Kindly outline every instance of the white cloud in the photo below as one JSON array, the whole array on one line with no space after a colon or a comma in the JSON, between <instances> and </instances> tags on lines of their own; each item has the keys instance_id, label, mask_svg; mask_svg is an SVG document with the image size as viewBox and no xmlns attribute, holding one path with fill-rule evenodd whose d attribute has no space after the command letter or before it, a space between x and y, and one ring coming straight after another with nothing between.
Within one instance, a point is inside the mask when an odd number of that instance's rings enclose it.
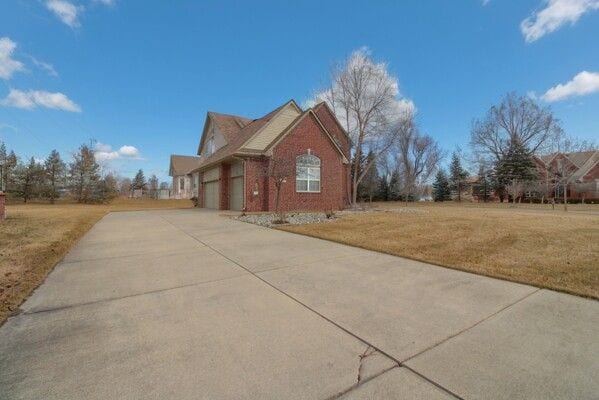
<instances>
[{"instance_id":1,"label":"white cloud","mask_svg":"<svg viewBox=\"0 0 599 400\"><path fill-rule=\"evenodd\" d=\"M582 71L576 75L573 79L565 83L556 85L548 90L546 92L542 97L543 100L550 102L562 100L571 97L588 95L599 91L599 72L594 72Z\"/></svg>"},{"instance_id":2,"label":"white cloud","mask_svg":"<svg viewBox=\"0 0 599 400\"><path fill-rule=\"evenodd\" d=\"M79 20L80 14L83 10L83 7L76 5L69 1L65 0L46 0L46 7L56 15L60 20L71 28L75 28L80 26L80 22Z\"/></svg>"},{"instance_id":3,"label":"white cloud","mask_svg":"<svg viewBox=\"0 0 599 400\"><path fill-rule=\"evenodd\" d=\"M122 146L117 150L113 150L111 146L103 143L96 143L94 150L95 157L98 162L102 162L115 160L122 159L131 159L138 160L142 159L139 150L135 147L130 145L126 145Z\"/></svg>"},{"instance_id":4,"label":"white cloud","mask_svg":"<svg viewBox=\"0 0 599 400\"><path fill-rule=\"evenodd\" d=\"M12 55L17 45L10 38L6 37L2 37L0 40L0 78L5 79L10 79L15 72L22 71L24 70L24 64L12 58Z\"/></svg>"},{"instance_id":5,"label":"white cloud","mask_svg":"<svg viewBox=\"0 0 599 400\"><path fill-rule=\"evenodd\" d=\"M544 0L545 7L539 11L537 11L521 22L521 30L527 42L534 42L543 36L556 30L566 23L575 24L582 15L592 10L599 9L599 0Z\"/></svg>"},{"instance_id":6,"label":"white cloud","mask_svg":"<svg viewBox=\"0 0 599 400\"><path fill-rule=\"evenodd\" d=\"M59 92L51 93L51 92L35 90L23 91L15 89L11 89L8 95L4 99L0 100L0 104L6 106L10 106L23 109L33 109L38 107L42 107L73 112L81 112L81 108L64 94Z\"/></svg>"},{"instance_id":7,"label":"white cloud","mask_svg":"<svg viewBox=\"0 0 599 400\"><path fill-rule=\"evenodd\" d=\"M53 65L49 63L39 60L34 57L30 55L27 56L31 59L31 60L35 66L42 70L43 70L50 75L58 78L58 74Z\"/></svg>"}]
</instances>

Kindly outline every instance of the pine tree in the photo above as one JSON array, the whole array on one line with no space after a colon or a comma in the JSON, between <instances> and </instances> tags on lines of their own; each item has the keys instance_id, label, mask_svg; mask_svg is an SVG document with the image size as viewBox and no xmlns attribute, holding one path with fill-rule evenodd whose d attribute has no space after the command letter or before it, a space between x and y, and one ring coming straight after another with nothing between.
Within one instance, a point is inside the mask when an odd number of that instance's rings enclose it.
<instances>
[{"instance_id":1,"label":"pine tree","mask_svg":"<svg viewBox=\"0 0 599 400\"><path fill-rule=\"evenodd\" d=\"M388 197L390 201L395 201L399 200L401 195L400 178L399 169L398 171L397 169L392 172L389 183L389 195Z\"/></svg>"},{"instance_id":2,"label":"pine tree","mask_svg":"<svg viewBox=\"0 0 599 400\"><path fill-rule=\"evenodd\" d=\"M133 189L136 190L145 190L147 186L147 183L142 169L139 169L133 180L132 185Z\"/></svg>"},{"instance_id":3,"label":"pine tree","mask_svg":"<svg viewBox=\"0 0 599 400\"><path fill-rule=\"evenodd\" d=\"M45 196L50 199L50 200L53 205L55 201L59 196L59 189L64 182L64 175L66 170L66 166L57 150L52 150L45 162L45 173L47 181L47 188L45 191Z\"/></svg>"},{"instance_id":4,"label":"pine tree","mask_svg":"<svg viewBox=\"0 0 599 400\"><path fill-rule=\"evenodd\" d=\"M450 199L451 190L449 180L444 170L440 169L439 170L436 175L435 180L433 184L433 197L434 201L438 201L442 202Z\"/></svg>"},{"instance_id":5,"label":"pine tree","mask_svg":"<svg viewBox=\"0 0 599 400\"><path fill-rule=\"evenodd\" d=\"M95 159L93 150L88 145L82 145L77 152L73 156L73 160L69 166L69 172L73 195L78 202L83 203L97 202L102 200L101 181L99 173L99 166Z\"/></svg>"},{"instance_id":6,"label":"pine tree","mask_svg":"<svg viewBox=\"0 0 599 400\"><path fill-rule=\"evenodd\" d=\"M388 178L385 174L379 177L377 192L376 196L377 200L383 201L387 201L390 200L389 195L390 197L389 186Z\"/></svg>"},{"instance_id":7,"label":"pine tree","mask_svg":"<svg viewBox=\"0 0 599 400\"><path fill-rule=\"evenodd\" d=\"M450 165L450 175L449 177L450 189L457 192L457 199L460 203L461 199L461 193L465 185L465 181L468 177L468 172L462 167L460 158L457 152L453 151L452 158Z\"/></svg>"},{"instance_id":8,"label":"pine tree","mask_svg":"<svg viewBox=\"0 0 599 400\"><path fill-rule=\"evenodd\" d=\"M516 141L512 143L506 154L496 164L495 172L498 182L504 186L516 180L520 182L524 182L531 181L536 179L535 168L534 163L529 152L521 143Z\"/></svg>"},{"instance_id":9,"label":"pine tree","mask_svg":"<svg viewBox=\"0 0 599 400\"><path fill-rule=\"evenodd\" d=\"M478 197L478 199L482 198L485 203L489 200L490 194L493 189L493 182L492 171L486 169L484 165L479 166L478 181L474 185L473 190L474 194Z\"/></svg>"},{"instance_id":10,"label":"pine tree","mask_svg":"<svg viewBox=\"0 0 599 400\"><path fill-rule=\"evenodd\" d=\"M22 199L25 204L32 198L38 195L41 190L43 179L43 169L41 165L35 161L36 160L32 157L27 165L18 165L15 170L16 186L15 194Z\"/></svg>"}]
</instances>

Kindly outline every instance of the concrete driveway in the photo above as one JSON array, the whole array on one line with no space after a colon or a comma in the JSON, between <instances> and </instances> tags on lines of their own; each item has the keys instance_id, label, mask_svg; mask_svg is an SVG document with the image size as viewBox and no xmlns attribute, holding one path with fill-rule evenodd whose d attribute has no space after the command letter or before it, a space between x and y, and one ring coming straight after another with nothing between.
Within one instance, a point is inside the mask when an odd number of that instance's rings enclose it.
<instances>
[{"instance_id":1,"label":"concrete driveway","mask_svg":"<svg viewBox=\"0 0 599 400\"><path fill-rule=\"evenodd\" d=\"M5 399L420 399L564 399L597 399L599 388L599 302L456 271L230 220L207 210L118 212L107 215L79 242L24 305L20 315L10 318L0 329L0 398Z\"/></svg>"}]
</instances>

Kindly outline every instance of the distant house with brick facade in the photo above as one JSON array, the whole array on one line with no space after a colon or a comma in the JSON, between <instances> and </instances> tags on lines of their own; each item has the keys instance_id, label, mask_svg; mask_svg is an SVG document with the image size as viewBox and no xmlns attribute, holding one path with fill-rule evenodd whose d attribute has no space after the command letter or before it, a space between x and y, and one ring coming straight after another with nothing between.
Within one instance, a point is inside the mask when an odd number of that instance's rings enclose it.
<instances>
[{"instance_id":1,"label":"distant house with brick facade","mask_svg":"<svg viewBox=\"0 0 599 400\"><path fill-rule=\"evenodd\" d=\"M207 113L198 149L199 165L189 173L198 183L198 202L201 207L225 210L274 211L276 192L274 180L269 173L275 165L286 164L290 172L280 188L280 210L335 210L344 208L349 202L348 190L350 167L350 138L324 101L304 111L292 100L261 117L256 119L212 112Z\"/></svg>"},{"instance_id":2,"label":"distant house with brick facade","mask_svg":"<svg viewBox=\"0 0 599 400\"><path fill-rule=\"evenodd\" d=\"M558 182L565 178L567 182L567 197L572 199L589 198L599 199L599 150L565 153L555 153L537 157L533 157L536 165L539 177L539 181L545 184L548 193L561 190ZM559 198L559 194L553 193Z\"/></svg>"}]
</instances>

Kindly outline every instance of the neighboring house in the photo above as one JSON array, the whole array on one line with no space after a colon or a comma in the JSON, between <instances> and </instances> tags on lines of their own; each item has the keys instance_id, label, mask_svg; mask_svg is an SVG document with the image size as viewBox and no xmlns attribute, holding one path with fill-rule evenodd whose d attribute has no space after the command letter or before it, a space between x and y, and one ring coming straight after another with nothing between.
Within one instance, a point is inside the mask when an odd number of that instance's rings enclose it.
<instances>
[{"instance_id":1,"label":"neighboring house","mask_svg":"<svg viewBox=\"0 0 599 400\"><path fill-rule=\"evenodd\" d=\"M533 157L539 174L539 179L544 186L545 192L560 197L563 193L560 186L560 181L567 180L567 194L568 198L576 199L583 198L599 198L599 150L567 153L556 153L538 157Z\"/></svg>"},{"instance_id":2,"label":"neighboring house","mask_svg":"<svg viewBox=\"0 0 599 400\"><path fill-rule=\"evenodd\" d=\"M280 190L280 209L285 210L318 210L343 209L348 203L350 140L326 103L321 103L304 111L292 100L258 119L208 112L198 148L199 164L192 170L186 170L184 177L197 176L199 183L198 204L204 208L255 211L274 211L276 199L275 180L270 176L273 168L284 165L290 172Z\"/></svg>"},{"instance_id":3,"label":"neighboring house","mask_svg":"<svg viewBox=\"0 0 599 400\"><path fill-rule=\"evenodd\" d=\"M172 197L178 199L189 199L198 195L198 174L192 174L192 172L200 163L200 158L196 156L171 155L170 160L169 175L173 178L172 183Z\"/></svg>"}]
</instances>

